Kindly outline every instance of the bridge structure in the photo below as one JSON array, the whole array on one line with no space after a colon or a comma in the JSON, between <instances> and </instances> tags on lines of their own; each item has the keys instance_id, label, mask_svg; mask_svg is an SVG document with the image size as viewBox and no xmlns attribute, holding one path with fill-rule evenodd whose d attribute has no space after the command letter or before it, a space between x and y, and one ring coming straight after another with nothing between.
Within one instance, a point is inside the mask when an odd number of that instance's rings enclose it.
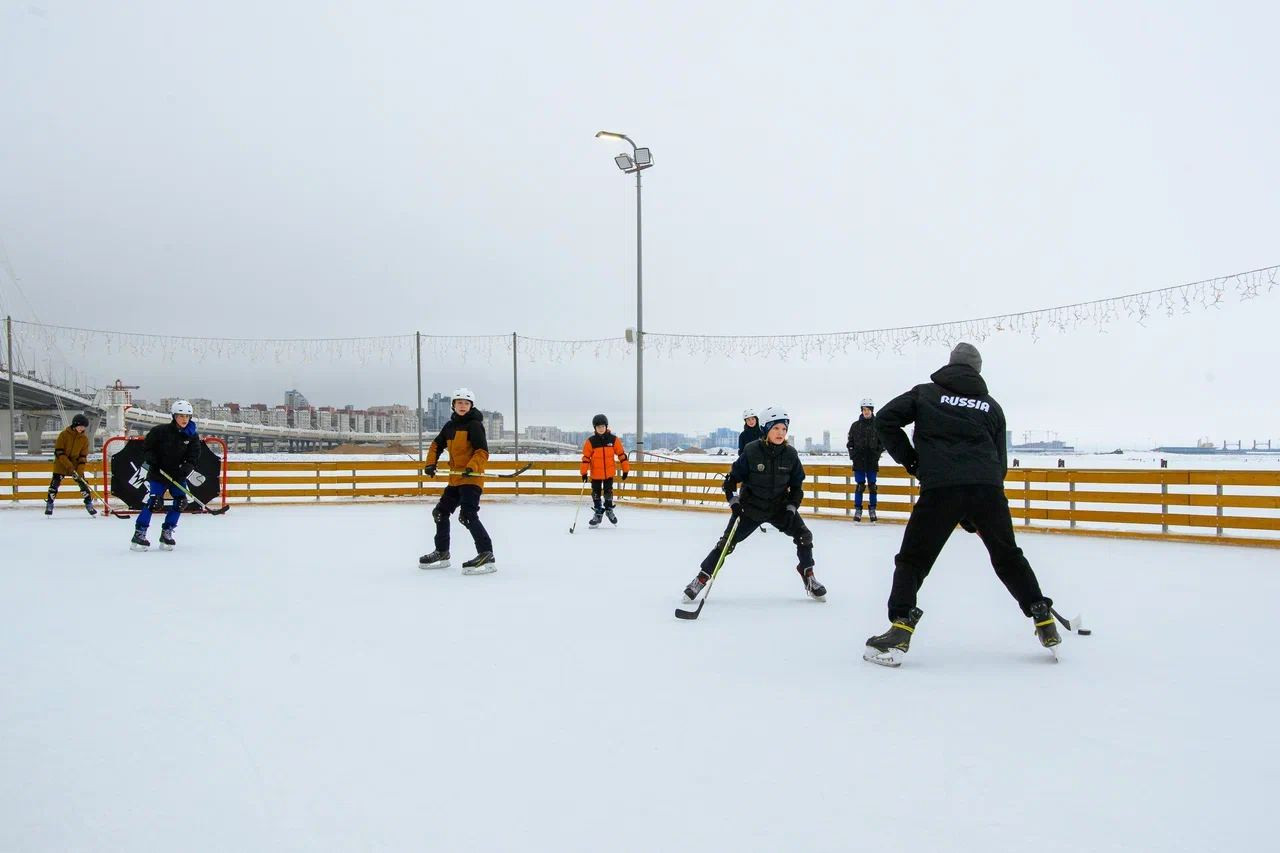
<instances>
[{"instance_id":1,"label":"bridge structure","mask_svg":"<svg viewBox=\"0 0 1280 853\"><path fill-rule=\"evenodd\" d=\"M118 381L113 386L89 391L65 388L29 373L14 372L12 400L7 372L0 372L0 458L8 458L19 449L10 445L10 435L25 442L27 456L40 456L75 414L82 413L89 417L95 448L115 435L140 435L155 425L169 422L171 414L132 407L131 391ZM197 418L200 434L222 438L231 450L242 452L298 452L317 451L345 445L396 445L416 448L419 435L415 432L364 432L297 428ZM519 443L521 451L536 453L577 453L581 448L568 443L522 438ZM489 441L491 452L506 453L514 451L514 440L495 438Z\"/></svg>"}]
</instances>

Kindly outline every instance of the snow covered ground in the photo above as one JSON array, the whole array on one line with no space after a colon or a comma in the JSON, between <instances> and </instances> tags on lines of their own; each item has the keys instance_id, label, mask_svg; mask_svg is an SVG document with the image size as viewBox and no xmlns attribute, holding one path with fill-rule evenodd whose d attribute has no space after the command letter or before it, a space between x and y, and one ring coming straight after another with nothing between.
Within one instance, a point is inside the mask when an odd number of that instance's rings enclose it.
<instances>
[{"instance_id":1,"label":"snow covered ground","mask_svg":"<svg viewBox=\"0 0 1280 853\"><path fill-rule=\"evenodd\" d=\"M572 505L523 499L484 508L499 560L498 574L463 578L456 565L474 552L464 531L455 525L454 569L420 572L415 560L430 547L426 504L235 508L228 516L184 518L177 552L129 553L130 522L24 509L0 512L0 850L258 851L331 850L549 851L1207 851L1253 849L1269 835L1280 689L1269 640L1280 579L1275 551L1027 535L1021 540L1045 587L1067 614L1083 608L1093 637L1067 636L1055 665L992 573L976 538L957 533L921 594L925 615L904 668L894 671L861 662L862 640L885 627L884 602L901 527L814 520L819 576L831 590L825 604L804 598L790 542L774 531L753 536L736 551L698 622L673 619L679 592L719 533L720 515L620 507L620 526L568 535Z\"/></svg>"}]
</instances>

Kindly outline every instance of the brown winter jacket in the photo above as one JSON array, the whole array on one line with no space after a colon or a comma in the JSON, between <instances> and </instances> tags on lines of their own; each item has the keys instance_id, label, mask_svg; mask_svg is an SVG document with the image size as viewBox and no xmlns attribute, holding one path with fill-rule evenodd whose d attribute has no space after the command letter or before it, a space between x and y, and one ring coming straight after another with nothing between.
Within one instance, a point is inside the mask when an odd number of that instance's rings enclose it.
<instances>
[{"instance_id":1,"label":"brown winter jacket","mask_svg":"<svg viewBox=\"0 0 1280 853\"><path fill-rule=\"evenodd\" d=\"M67 476L76 475L83 477L89 449L89 437L87 433L83 434L78 433L74 427L66 427L56 439L53 466L53 472Z\"/></svg>"},{"instance_id":2,"label":"brown winter jacket","mask_svg":"<svg viewBox=\"0 0 1280 853\"><path fill-rule=\"evenodd\" d=\"M484 483L483 473L489 456L482 412L473 407L465 416L452 415L449 421L433 441L427 454L426 465L436 465L445 451L449 453L449 486L472 485L483 489ZM464 475L469 468L472 474Z\"/></svg>"},{"instance_id":3,"label":"brown winter jacket","mask_svg":"<svg viewBox=\"0 0 1280 853\"><path fill-rule=\"evenodd\" d=\"M616 472L615 458L621 463L622 471L629 474L630 468L629 461L621 440L608 431L601 435L593 434L584 442L580 473L584 475L589 473L592 480L605 480L613 478Z\"/></svg>"}]
</instances>

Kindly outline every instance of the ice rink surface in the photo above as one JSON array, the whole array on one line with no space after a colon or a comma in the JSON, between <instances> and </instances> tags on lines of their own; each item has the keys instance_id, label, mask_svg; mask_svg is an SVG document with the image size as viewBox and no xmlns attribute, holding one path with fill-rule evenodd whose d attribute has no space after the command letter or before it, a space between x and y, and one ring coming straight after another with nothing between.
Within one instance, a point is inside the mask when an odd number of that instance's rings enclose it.
<instances>
[{"instance_id":1,"label":"ice rink surface","mask_svg":"<svg viewBox=\"0 0 1280 853\"><path fill-rule=\"evenodd\" d=\"M813 520L818 577L830 588L825 604L804 597L790 541L773 530L749 538L729 560L699 621L673 618L680 593L719 534L725 515L619 507L620 526L568 534L572 505L528 500L483 505L500 571L466 578L457 566L475 552L464 529L454 523L453 569L421 572L415 561L430 548L428 504L238 507L224 517L185 517L175 552L130 553L131 521L89 518L75 508L0 510L0 850L258 851L329 850L552 851L1205 851L1255 849L1270 833L1280 674L1267 644L1280 591L1280 558L1271 550L1024 534L1019 542L1065 616L1082 609L1093 637L1066 636L1056 665L992 572L977 538L957 531L920 596L925 615L901 670L863 663L863 640L887 627L884 605L902 526Z\"/></svg>"}]
</instances>

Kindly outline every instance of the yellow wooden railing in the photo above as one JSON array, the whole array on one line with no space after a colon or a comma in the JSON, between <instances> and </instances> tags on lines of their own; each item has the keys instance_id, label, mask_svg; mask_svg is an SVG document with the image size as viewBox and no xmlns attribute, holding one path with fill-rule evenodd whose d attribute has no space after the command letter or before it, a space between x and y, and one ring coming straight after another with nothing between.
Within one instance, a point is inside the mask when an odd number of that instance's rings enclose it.
<instances>
[{"instance_id":1,"label":"yellow wooden railing","mask_svg":"<svg viewBox=\"0 0 1280 853\"><path fill-rule=\"evenodd\" d=\"M1016 524L1024 530L1280 547L1280 471L1060 469L1017 468L1009 471L1005 488ZM445 468L436 479L425 478L415 460L293 461L246 461L233 458L228 462L225 499L234 504L429 498L440 493L447 481ZM662 461L635 466L631 477L615 486L618 502L686 509L724 509L720 485L729 463ZM582 487L576 459L536 462L517 478L488 477L485 485L487 497L578 497ZM824 517L851 517L855 485L848 465L808 465L804 513ZM43 501L51 469L48 462L1 462L0 467L0 502ZM880 471L879 510L881 521L904 521L919 494L918 483L897 466L883 466ZM91 486L103 495L101 462L86 470ZM79 501L79 491L72 480L64 480L59 501ZM517 466L515 461L491 461L489 474L511 473Z\"/></svg>"}]
</instances>

